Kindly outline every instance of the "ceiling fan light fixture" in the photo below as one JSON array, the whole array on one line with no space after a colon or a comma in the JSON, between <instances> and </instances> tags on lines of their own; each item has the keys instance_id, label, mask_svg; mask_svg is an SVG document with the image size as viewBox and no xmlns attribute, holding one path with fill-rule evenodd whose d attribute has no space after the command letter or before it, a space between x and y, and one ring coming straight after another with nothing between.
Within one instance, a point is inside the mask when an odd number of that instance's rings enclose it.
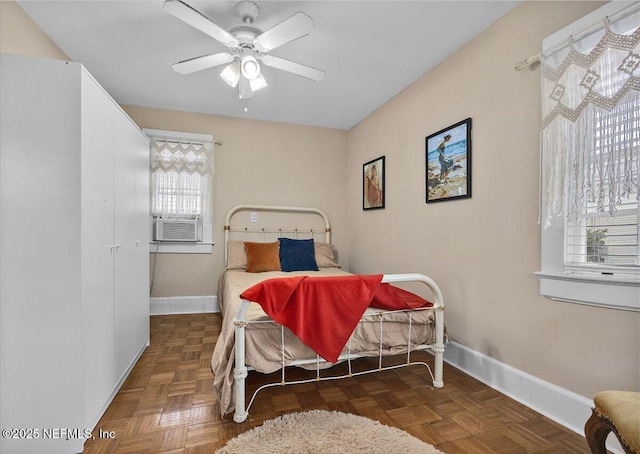
<instances>
[{"instance_id":1,"label":"ceiling fan light fixture","mask_svg":"<svg viewBox=\"0 0 640 454\"><path fill-rule=\"evenodd\" d=\"M241 73L240 66L236 61L230 64L222 71L220 75L223 80L232 87L236 87L240 78Z\"/></svg>"},{"instance_id":2,"label":"ceiling fan light fixture","mask_svg":"<svg viewBox=\"0 0 640 454\"><path fill-rule=\"evenodd\" d=\"M254 92L266 87L268 85L263 75L261 73L258 77L249 81L250 85L251 88Z\"/></svg>"},{"instance_id":3,"label":"ceiling fan light fixture","mask_svg":"<svg viewBox=\"0 0 640 454\"><path fill-rule=\"evenodd\" d=\"M180 74L188 74L227 64L220 74L221 78L230 86L236 89L240 99L244 100L246 109L246 100L252 97L255 91L260 90L268 85L261 71L261 64L318 81L325 79L325 72L315 68L267 54L269 51L308 35L314 28L313 20L303 12L297 12L264 32L253 25L260 12L258 6L250 0L241 0L236 7L243 24L233 27L227 31L200 12L190 6L183 0L165 0L163 8L166 12L223 44L228 48L228 52L220 52L193 58L173 64L173 69Z\"/></svg>"},{"instance_id":4,"label":"ceiling fan light fixture","mask_svg":"<svg viewBox=\"0 0 640 454\"><path fill-rule=\"evenodd\" d=\"M255 78L259 77L261 68L256 58L250 55L245 55L242 59L240 66L242 75L249 80L257 79Z\"/></svg>"}]
</instances>

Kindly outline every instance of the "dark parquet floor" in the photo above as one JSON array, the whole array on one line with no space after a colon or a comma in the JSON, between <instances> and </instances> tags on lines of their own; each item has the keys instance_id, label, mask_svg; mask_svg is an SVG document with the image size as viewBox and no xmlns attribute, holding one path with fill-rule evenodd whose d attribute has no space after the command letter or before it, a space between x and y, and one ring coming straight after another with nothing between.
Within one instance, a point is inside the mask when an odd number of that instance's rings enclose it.
<instances>
[{"instance_id":1,"label":"dark parquet floor","mask_svg":"<svg viewBox=\"0 0 640 454\"><path fill-rule=\"evenodd\" d=\"M510 454L525 453L589 453L585 438L565 428L446 364L444 371L445 388L434 389L428 371L424 366L414 366L340 380L271 388L258 394L246 422L237 425L228 417L222 419L214 392L210 361L222 320L218 314L151 316L151 342L94 431L113 431L116 438L87 440L84 453L122 453L211 454L233 437L281 414L312 409L336 410L365 416L402 429L449 454L498 453ZM250 392L268 379L278 378L278 373L268 377L251 371L247 382ZM411 359L432 363L432 355L418 352ZM290 379L305 376L308 372L292 368ZM369 366L372 360L365 359L354 362L354 368Z\"/></svg>"}]
</instances>

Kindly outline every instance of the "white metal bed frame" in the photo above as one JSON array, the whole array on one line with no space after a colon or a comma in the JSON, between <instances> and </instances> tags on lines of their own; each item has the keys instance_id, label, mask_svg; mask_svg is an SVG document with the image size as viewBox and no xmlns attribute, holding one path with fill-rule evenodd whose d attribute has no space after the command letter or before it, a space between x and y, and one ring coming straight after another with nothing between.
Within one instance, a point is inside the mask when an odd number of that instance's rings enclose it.
<instances>
[{"instance_id":1,"label":"white metal bed frame","mask_svg":"<svg viewBox=\"0 0 640 454\"><path fill-rule=\"evenodd\" d=\"M382 283L420 282L426 285L433 293L435 300L433 306L435 310L435 344L411 345L412 312L431 309L427 308L411 310L388 311L380 310L364 315L363 318L378 318L380 330L380 339L377 368L353 372L351 361L366 356L351 352L351 339L347 345L347 353L339 356L339 362L348 361L348 373L336 376L320 376L320 365L327 362L318 355L314 358L290 361L286 366L295 366L316 364L316 376L310 379L289 381L285 380L285 355L284 326L280 326L281 332L281 354L282 364L280 381L260 386L253 394L247 406L245 384L248 373L252 368L245 364L245 328L250 323L276 323L272 321L254 321L246 320L246 312L251 301L243 300L234 320L235 332L235 363L234 374L235 412L233 418L235 422L242 423L247 419L249 410L258 392L270 387L347 378L365 374L415 365L427 366L435 388L443 388L444 322L444 304L442 294L437 284L430 278L421 274L391 274L383 276ZM409 315L407 350L406 363L389 366L382 366L383 351L382 342L384 316L390 314L406 311ZM225 224L225 266L227 262L229 234L233 231L247 233L294 233L297 237L299 233L308 233L312 236L317 233L312 230L284 229L280 228L276 229L232 229L230 222L231 218L236 212L253 210L258 211L281 212L314 213L322 217L325 223L325 242L330 243L331 226L327 217L320 209L300 207L249 205L238 205L228 212ZM426 362L411 361L411 352L417 350L431 350L434 354L434 373Z\"/></svg>"}]
</instances>

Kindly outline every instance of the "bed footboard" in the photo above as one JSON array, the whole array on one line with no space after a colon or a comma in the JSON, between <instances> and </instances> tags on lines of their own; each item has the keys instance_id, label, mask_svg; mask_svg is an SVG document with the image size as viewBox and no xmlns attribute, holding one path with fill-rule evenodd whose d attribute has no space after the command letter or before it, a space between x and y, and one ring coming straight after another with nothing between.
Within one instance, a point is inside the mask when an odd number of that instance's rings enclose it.
<instances>
[{"instance_id":1,"label":"bed footboard","mask_svg":"<svg viewBox=\"0 0 640 454\"><path fill-rule=\"evenodd\" d=\"M426 284L434 294L435 298L434 304L436 321L435 320L436 338L435 344L430 347L435 356L434 365L434 374L433 387L440 388L444 387L443 376L443 363L445 346L444 343L444 304L442 294L437 284L430 277L420 274L392 274L383 276L382 283L419 282Z\"/></svg>"},{"instance_id":2,"label":"bed footboard","mask_svg":"<svg viewBox=\"0 0 640 454\"><path fill-rule=\"evenodd\" d=\"M377 368L355 373L351 372L351 360L361 357L361 355L351 353L350 348L348 354L341 355L339 361L349 361L349 373L342 376L321 377L319 365L322 361L318 355L315 360L306 360L294 361L288 365L317 364L316 377L312 379L287 382L284 374L285 365L284 350L282 358L282 378L281 382L264 385L257 389L248 405L246 404L245 383L248 371L245 361L245 328L247 324L246 315L249 301L243 300L234 321L235 339L235 360L234 377L235 411L233 418L236 423L243 423L247 418L249 409L257 393L268 387L305 383L315 381L332 380L418 364L425 366L431 370L425 362L411 362L410 355L412 350L431 350L434 354L434 370L431 375L433 386L441 389L444 385L443 377L444 335L444 304L442 294L436 283L430 278L421 274L391 274L383 276L382 283L421 282L428 286L434 296L435 322L435 343L427 345L412 346L410 332L408 337L407 356L407 361L399 365L382 367L382 341L380 344L379 363ZM409 318L409 330L411 330L411 316ZM380 316L380 328L382 332L382 320ZM385 310L376 314L381 315Z\"/></svg>"}]
</instances>

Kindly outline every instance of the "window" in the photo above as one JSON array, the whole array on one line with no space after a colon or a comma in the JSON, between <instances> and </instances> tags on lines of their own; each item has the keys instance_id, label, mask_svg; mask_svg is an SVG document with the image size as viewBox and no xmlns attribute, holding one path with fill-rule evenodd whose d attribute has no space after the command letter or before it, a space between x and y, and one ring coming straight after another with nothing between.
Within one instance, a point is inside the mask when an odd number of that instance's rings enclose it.
<instances>
[{"instance_id":1,"label":"window","mask_svg":"<svg viewBox=\"0 0 640 454\"><path fill-rule=\"evenodd\" d=\"M152 229L154 225L166 227L192 238L194 233L198 241L194 242L163 241L157 244L158 252L210 253L212 244L212 214L211 195L213 186L214 142L211 135L155 130L144 130L150 138L151 204Z\"/></svg>"},{"instance_id":2,"label":"window","mask_svg":"<svg viewBox=\"0 0 640 454\"><path fill-rule=\"evenodd\" d=\"M640 72L640 56L636 53L640 40L640 5L611 2L546 39L543 44L542 87L543 128L541 136L542 154L542 271L535 273L541 277L541 294L554 299L640 311L639 195L640 171L640 94L633 82Z\"/></svg>"},{"instance_id":3,"label":"window","mask_svg":"<svg viewBox=\"0 0 640 454\"><path fill-rule=\"evenodd\" d=\"M603 272L634 275L640 271L640 253L638 248L640 232L638 198L630 189L628 193L616 194L607 185L602 192L601 200L593 199L587 200L581 208L579 219L566 223L565 234L565 270L575 273ZM622 154L630 150L630 172L627 176L629 185L638 185L638 155L637 151L640 147L640 104L633 102L625 102L612 112L596 111L594 118L594 147L593 162L587 166L587 171L595 174L619 171L615 168L618 162L607 154ZM613 116L622 116L636 121L618 123ZM606 206L611 206L611 210L605 210ZM632 126L626 131L625 125ZM610 271L603 271L609 266ZM611 169L606 166L615 167Z\"/></svg>"},{"instance_id":4,"label":"window","mask_svg":"<svg viewBox=\"0 0 640 454\"><path fill-rule=\"evenodd\" d=\"M185 218L201 218L203 214L203 187L201 175L195 174L191 174L174 170L167 170L159 169L153 173L153 183L154 191L152 195L153 202L152 213L156 217Z\"/></svg>"}]
</instances>

